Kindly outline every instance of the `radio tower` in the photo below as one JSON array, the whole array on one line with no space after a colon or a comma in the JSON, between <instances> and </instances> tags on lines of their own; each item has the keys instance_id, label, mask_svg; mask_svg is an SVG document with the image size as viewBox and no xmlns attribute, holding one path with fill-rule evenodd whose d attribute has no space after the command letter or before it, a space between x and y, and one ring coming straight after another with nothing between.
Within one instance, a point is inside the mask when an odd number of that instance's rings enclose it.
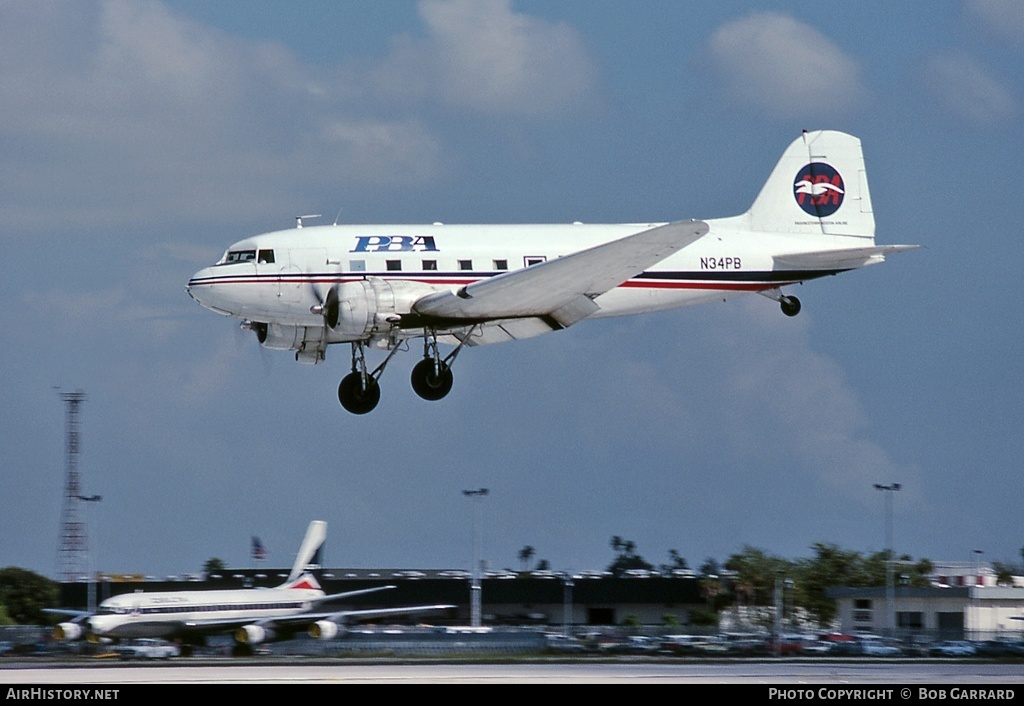
<instances>
[{"instance_id":1,"label":"radio tower","mask_svg":"<svg viewBox=\"0 0 1024 706\"><path fill-rule=\"evenodd\" d=\"M81 404L85 401L85 394L81 391L60 394L66 405L65 426L65 491L61 522L61 530L59 556L59 577L62 582L75 582L88 571L87 565L88 547L86 528L79 516L79 503L82 499L78 466L78 458L80 450L80 438L78 417Z\"/></svg>"}]
</instances>

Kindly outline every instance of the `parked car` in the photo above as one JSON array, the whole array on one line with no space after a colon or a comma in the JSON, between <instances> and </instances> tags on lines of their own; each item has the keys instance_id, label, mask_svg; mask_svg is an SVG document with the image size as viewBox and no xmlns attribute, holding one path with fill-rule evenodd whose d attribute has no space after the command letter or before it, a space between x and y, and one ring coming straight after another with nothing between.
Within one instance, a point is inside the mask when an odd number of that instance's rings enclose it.
<instances>
[{"instance_id":1,"label":"parked car","mask_svg":"<svg viewBox=\"0 0 1024 706\"><path fill-rule=\"evenodd\" d=\"M976 654L975 646L968 641L943 641L933 646L929 651L930 655L935 656L972 656Z\"/></svg>"},{"instance_id":2,"label":"parked car","mask_svg":"<svg viewBox=\"0 0 1024 706\"><path fill-rule=\"evenodd\" d=\"M1012 641L995 639L977 643L974 647L977 655L989 657L1017 657L1024 656L1024 641Z\"/></svg>"},{"instance_id":3,"label":"parked car","mask_svg":"<svg viewBox=\"0 0 1024 706\"><path fill-rule=\"evenodd\" d=\"M879 639L869 639L865 640L861 640L861 654L868 656L895 656L903 654L901 648L894 644L885 640Z\"/></svg>"},{"instance_id":4,"label":"parked car","mask_svg":"<svg viewBox=\"0 0 1024 706\"><path fill-rule=\"evenodd\" d=\"M828 640L818 640L812 642L806 643L803 648L803 653L810 656L819 655L826 655L836 653L836 643Z\"/></svg>"},{"instance_id":5,"label":"parked car","mask_svg":"<svg viewBox=\"0 0 1024 706\"><path fill-rule=\"evenodd\" d=\"M167 659L179 656L180 651L177 645L156 639L144 638L120 645L115 650L118 656L123 659Z\"/></svg>"}]
</instances>

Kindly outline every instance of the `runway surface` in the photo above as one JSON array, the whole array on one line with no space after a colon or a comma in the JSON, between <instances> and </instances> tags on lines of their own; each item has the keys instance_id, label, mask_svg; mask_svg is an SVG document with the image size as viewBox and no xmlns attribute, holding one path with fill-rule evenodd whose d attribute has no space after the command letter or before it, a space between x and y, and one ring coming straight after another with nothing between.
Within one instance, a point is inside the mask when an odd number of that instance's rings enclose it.
<instances>
[{"instance_id":1,"label":"runway surface","mask_svg":"<svg viewBox=\"0 0 1024 706\"><path fill-rule=\"evenodd\" d=\"M397 684L401 683L502 684L542 683L547 684L627 683L722 684L915 685L919 684L974 685L1021 685L1014 691L1024 694L1024 664L949 663L805 662L655 663L577 663L467 664L411 663L401 664L359 664L330 662L246 663L223 663L193 662L183 659L157 665L112 663L0 665L0 684L43 685L232 684Z\"/></svg>"}]
</instances>

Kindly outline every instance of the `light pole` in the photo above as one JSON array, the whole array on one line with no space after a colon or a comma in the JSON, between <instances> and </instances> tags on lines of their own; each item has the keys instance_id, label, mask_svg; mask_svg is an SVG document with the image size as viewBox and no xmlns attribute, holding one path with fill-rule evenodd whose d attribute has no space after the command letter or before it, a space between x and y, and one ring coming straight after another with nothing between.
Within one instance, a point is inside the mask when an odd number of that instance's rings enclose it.
<instances>
[{"instance_id":1,"label":"light pole","mask_svg":"<svg viewBox=\"0 0 1024 706\"><path fill-rule=\"evenodd\" d=\"M93 548L87 545L86 550L88 554L87 560L89 571L89 580L87 590L87 610L91 613L95 612L96 608L96 586L98 579L96 575L95 558L95 552ZM81 502L94 503L100 502L103 498L99 495L93 495L89 496L79 495L74 495L75 499ZM95 526L92 528L93 545L96 541Z\"/></svg>"},{"instance_id":2,"label":"light pole","mask_svg":"<svg viewBox=\"0 0 1024 706\"><path fill-rule=\"evenodd\" d=\"M471 576L470 594L471 600L471 626L478 627L482 624L482 594L480 563L481 541L480 500L489 494L489 490L485 487L474 490L463 490L463 495L471 498L474 502L474 552Z\"/></svg>"},{"instance_id":3,"label":"light pole","mask_svg":"<svg viewBox=\"0 0 1024 706\"><path fill-rule=\"evenodd\" d=\"M901 484L893 483L889 485L874 484L873 488L885 492L886 506L886 523L885 527L886 539L886 560L885 564L886 586L886 618L888 635L892 636L895 630L893 567L894 556L892 538L892 495L901 489Z\"/></svg>"},{"instance_id":4,"label":"light pole","mask_svg":"<svg viewBox=\"0 0 1024 706\"><path fill-rule=\"evenodd\" d=\"M573 576L571 572L565 572L562 577L563 581L563 634L567 639L572 635L573 617L572 593L574 585Z\"/></svg>"},{"instance_id":5,"label":"light pole","mask_svg":"<svg viewBox=\"0 0 1024 706\"><path fill-rule=\"evenodd\" d=\"M985 553L981 550L973 549L974 565L974 577L971 583L970 592L972 599L973 617L971 621L971 634L972 639L979 639L981 623L980 616L980 602L979 585L984 585L981 581L981 556Z\"/></svg>"}]
</instances>

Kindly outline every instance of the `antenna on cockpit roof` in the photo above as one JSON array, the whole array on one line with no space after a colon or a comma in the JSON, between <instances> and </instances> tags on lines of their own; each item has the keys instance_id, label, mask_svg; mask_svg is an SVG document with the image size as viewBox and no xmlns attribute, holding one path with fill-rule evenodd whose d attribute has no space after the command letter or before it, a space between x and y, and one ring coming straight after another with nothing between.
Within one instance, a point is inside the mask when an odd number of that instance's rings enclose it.
<instances>
[{"instance_id":1,"label":"antenna on cockpit roof","mask_svg":"<svg viewBox=\"0 0 1024 706\"><path fill-rule=\"evenodd\" d=\"M333 224L335 226L337 226L340 219L341 214L343 210L343 207L339 209L339 210L335 220Z\"/></svg>"},{"instance_id":2,"label":"antenna on cockpit roof","mask_svg":"<svg viewBox=\"0 0 1024 706\"><path fill-rule=\"evenodd\" d=\"M296 228L301 229L303 226L303 218L317 218L321 217L321 214L306 214L308 215L296 216Z\"/></svg>"}]
</instances>

